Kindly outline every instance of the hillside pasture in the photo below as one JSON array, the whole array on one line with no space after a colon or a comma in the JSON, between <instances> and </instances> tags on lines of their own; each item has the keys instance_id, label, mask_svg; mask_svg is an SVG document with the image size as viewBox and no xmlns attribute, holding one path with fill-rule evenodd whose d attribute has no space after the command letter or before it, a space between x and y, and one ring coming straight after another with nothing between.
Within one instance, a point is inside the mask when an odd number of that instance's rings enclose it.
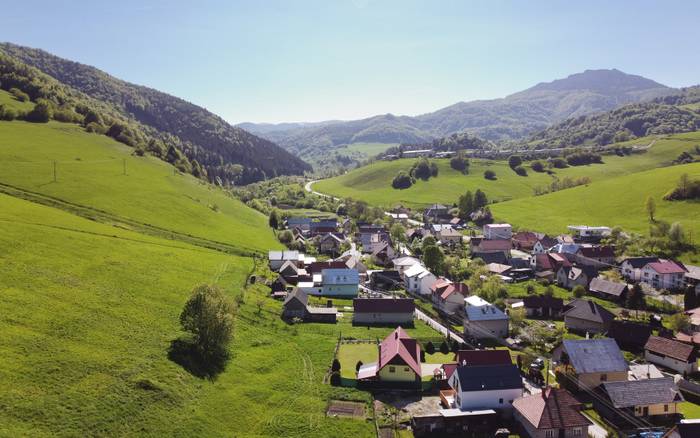
<instances>
[{"instance_id":1,"label":"hillside pasture","mask_svg":"<svg viewBox=\"0 0 700 438\"><path fill-rule=\"evenodd\" d=\"M0 90L0 105L13 109L19 112L27 112L32 110L35 104L29 101L23 102L17 99L10 93L4 90Z\"/></svg>"},{"instance_id":2,"label":"hillside pasture","mask_svg":"<svg viewBox=\"0 0 700 438\"><path fill-rule=\"evenodd\" d=\"M36 124L15 121L0 123L0 183L49 196L176 232L231 244L249 251L261 251L280 246L267 226L267 218L224 192L190 176L176 172L172 166L152 156L139 157L132 154L133 149L104 136L84 132L79 126L61 123ZM54 181L54 161L56 172Z\"/></svg>"}]
</instances>

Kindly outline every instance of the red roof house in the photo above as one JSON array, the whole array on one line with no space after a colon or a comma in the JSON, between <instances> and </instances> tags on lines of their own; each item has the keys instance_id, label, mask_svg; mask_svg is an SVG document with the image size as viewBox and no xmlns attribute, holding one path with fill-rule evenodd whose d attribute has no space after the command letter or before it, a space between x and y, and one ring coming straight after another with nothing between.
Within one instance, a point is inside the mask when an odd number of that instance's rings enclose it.
<instances>
[{"instance_id":1,"label":"red roof house","mask_svg":"<svg viewBox=\"0 0 700 438\"><path fill-rule=\"evenodd\" d=\"M526 432L526 436L545 436L540 432L553 430L551 436L579 436L584 437L588 436L588 427L593 424L580 412L582 406L566 389L558 389L546 388L542 393L515 399L513 405L515 418Z\"/></svg>"},{"instance_id":2,"label":"red roof house","mask_svg":"<svg viewBox=\"0 0 700 438\"><path fill-rule=\"evenodd\" d=\"M421 379L420 346L415 339L411 338L400 326L379 344L378 363L363 365L358 372L358 380L376 380L385 382L404 383L420 383Z\"/></svg>"}]
</instances>

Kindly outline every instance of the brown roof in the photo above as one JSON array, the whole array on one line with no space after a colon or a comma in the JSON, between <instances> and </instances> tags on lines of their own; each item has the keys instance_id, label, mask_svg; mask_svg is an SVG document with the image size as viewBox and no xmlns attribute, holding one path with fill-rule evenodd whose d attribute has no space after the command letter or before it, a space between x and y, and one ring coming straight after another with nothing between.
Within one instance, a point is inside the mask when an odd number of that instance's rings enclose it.
<instances>
[{"instance_id":1,"label":"brown roof","mask_svg":"<svg viewBox=\"0 0 700 438\"><path fill-rule=\"evenodd\" d=\"M342 269L347 267L344 261L327 261L325 262L313 262L309 265L308 272L314 274L321 273L322 270L327 269Z\"/></svg>"},{"instance_id":2,"label":"brown roof","mask_svg":"<svg viewBox=\"0 0 700 438\"><path fill-rule=\"evenodd\" d=\"M353 303L354 311L360 313L406 313L413 312L415 308L414 300L410 298L354 298Z\"/></svg>"},{"instance_id":3,"label":"brown roof","mask_svg":"<svg viewBox=\"0 0 700 438\"><path fill-rule=\"evenodd\" d=\"M497 365L507 365L512 364L511 356L508 350L460 350L456 353L455 358L456 362L460 365L474 366Z\"/></svg>"},{"instance_id":4,"label":"brown roof","mask_svg":"<svg viewBox=\"0 0 700 438\"><path fill-rule=\"evenodd\" d=\"M547 388L542 393L516 399L513 403L513 407L529 422L537 429L562 429L586 426L593 424L580 412L581 405L569 392L564 389L557 389Z\"/></svg>"},{"instance_id":5,"label":"brown roof","mask_svg":"<svg viewBox=\"0 0 700 438\"><path fill-rule=\"evenodd\" d=\"M562 309L564 305L563 303L563 299L547 295L532 295L524 298L523 301L525 308L543 308Z\"/></svg>"},{"instance_id":6,"label":"brown roof","mask_svg":"<svg viewBox=\"0 0 700 438\"><path fill-rule=\"evenodd\" d=\"M504 251L512 249L511 241L503 239L494 239L492 240L483 240L479 243L479 247L480 251Z\"/></svg>"},{"instance_id":7,"label":"brown roof","mask_svg":"<svg viewBox=\"0 0 700 438\"><path fill-rule=\"evenodd\" d=\"M455 293L461 294L461 295L466 297L469 293L469 289L467 285L463 283L451 283L442 293L440 299L445 300L451 295Z\"/></svg>"},{"instance_id":8,"label":"brown roof","mask_svg":"<svg viewBox=\"0 0 700 438\"><path fill-rule=\"evenodd\" d=\"M614 258L615 256L613 247L609 246L600 246L596 247L583 247L579 248L578 252L581 256L589 258Z\"/></svg>"},{"instance_id":9,"label":"brown roof","mask_svg":"<svg viewBox=\"0 0 700 438\"><path fill-rule=\"evenodd\" d=\"M657 336L650 336L650 337L645 346L646 350L679 360L686 362L694 361L695 357L695 350L693 346L674 340Z\"/></svg>"}]
</instances>

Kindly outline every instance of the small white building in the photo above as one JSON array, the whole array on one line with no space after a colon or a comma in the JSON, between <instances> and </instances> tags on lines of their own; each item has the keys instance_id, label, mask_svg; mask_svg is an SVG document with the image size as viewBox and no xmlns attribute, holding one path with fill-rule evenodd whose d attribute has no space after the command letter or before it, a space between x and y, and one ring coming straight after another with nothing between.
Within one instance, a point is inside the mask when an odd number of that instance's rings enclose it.
<instances>
[{"instance_id":1,"label":"small white building","mask_svg":"<svg viewBox=\"0 0 700 438\"><path fill-rule=\"evenodd\" d=\"M406 270L411 267L417 264L420 265L421 263L419 259L408 256L404 256L406 257L401 257L393 259L392 262L395 270L398 271L400 276L403 277Z\"/></svg>"},{"instance_id":2,"label":"small white building","mask_svg":"<svg viewBox=\"0 0 700 438\"><path fill-rule=\"evenodd\" d=\"M651 335L645 346L645 359L649 362L675 371L681 374L689 375L698 371L697 356L695 349L692 345L671 339Z\"/></svg>"},{"instance_id":3,"label":"small white building","mask_svg":"<svg viewBox=\"0 0 700 438\"><path fill-rule=\"evenodd\" d=\"M289 261L299 268L304 268L305 258L304 254L299 252L295 250L275 251L273 250L268 252L268 260L270 269L274 271L278 270L283 266L286 261Z\"/></svg>"},{"instance_id":4,"label":"small white building","mask_svg":"<svg viewBox=\"0 0 700 438\"><path fill-rule=\"evenodd\" d=\"M512 402L523 396L523 384L518 367L512 364L506 364L475 366L463 365L458 364L456 369L448 381L449 386L455 391L454 400L455 407L464 411L483 409L494 409L508 412L512 410Z\"/></svg>"},{"instance_id":5,"label":"small white building","mask_svg":"<svg viewBox=\"0 0 700 438\"><path fill-rule=\"evenodd\" d=\"M631 257L631 258L624 259L620 265L620 272L623 277L628 280L638 282L642 280L642 270L648 263L657 262L660 260L656 257Z\"/></svg>"},{"instance_id":6,"label":"small white building","mask_svg":"<svg viewBox=\"0 0 700 438\"><path fill-rule=\"evenodd\" d=\"M427 296L431 294L430 288L437 279L436 276L429 271L421 264L416 264L408 268L404 273L404 280L407 292L414 294Z\"/></svg>"},{"instance_id":7,"label":"small white building","mask_svg":"<svg viewBox=\"0 0 700 438\"><path fill-rule=\"evenodd\" d=\"M508 337L509 329L509 317L502 311L476 295L465 298L464 332L465 336L479 339L498 338L502 339Z\"/></svg>"},{"instance_id":8,"label":"small white building","mask_svg":"<svg viewBox=\"0 0 700 438\"><path fill-rule=\"evenodd\" d=\"M611 234L611 228L604 226L571 225L567 227L574 236L576 238L584 240L597 239L607 236Z\"/></svg>"},{"instance_id":9,"label":"small white building","mask_svg":"<svg viewBox=\"0 0 700 438\"><path fill-rule=\"evenodd\" d=\"M510 240L512 237L512 225L505 223L499 224L484 224L483 229L484 238L489 240L498 239L505 239Z\"/></svg>"}]
</instances>

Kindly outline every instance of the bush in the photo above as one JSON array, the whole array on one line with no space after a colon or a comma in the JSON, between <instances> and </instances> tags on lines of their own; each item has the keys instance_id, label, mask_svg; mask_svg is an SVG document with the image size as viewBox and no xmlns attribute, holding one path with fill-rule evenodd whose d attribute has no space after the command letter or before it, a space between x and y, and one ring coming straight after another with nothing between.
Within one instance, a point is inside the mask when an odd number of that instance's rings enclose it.
<instances>
[{"instance_id":1,"label":"bush","mask_svg":"<svg viewBox=\"0 0 700 438\"><path fill-rule=\"evenodd\" d=\"M24 102L28 102L30 99L29 95L26 93L17 88L13 87L8 91L19 101Z\"/></svg>"},{"instance_id":2,"label":"bush","mask_svg":"<svg viewBox=\"0 0 700 438\"><path fill-rule=\"evenodd\" d=\"M4 107L3 105L0 105L0 120L7 121L11 121L17 118L17 113L13 109Z\"/></svg>"},{"instance_id":3,"label":"bush","mask_svg":"<svg viewBox=\"0 0 700 438\"><path fill-rule=\"evenodd\" d=\"M336 359L338 358L334 359L332 363L331 370L333 372L340 372L341 368L341 365L338 359Z\"/></svg>"},{"instance_id":4,"label":"bush","mask_svg":"<svg viewBox=\"0 0 700 438\"><path fill-rule=\"evenodd\" d=\"M449 347L446 341L443 341L440 346L440 352L443 354L448 354L450 351Z\"/></svg>"},{"instance_id":5,"label":"bush","mask_svg":"<svg viewBox=\"0 0 700 438\"><path fill-rule=\"evenodd\" d=\"M395 189L406 189L412 186L414 182L413 178L404 171L399 171L392 181L392 187Z\"/></svg>"},{"instance_id":6,"label":"bush","mask_svg":"<svg viewBox=\"0 0 700 438\"><path fill-rule=\"evenodd\" d=\"M522 166L515 166L517 167L513 168L514 172L520 176L527 176L527 172L525 168Z\"/></svg>"},{"instance_id":7,"label":"bush","mask_svg":"<svg viewBox=\"0 0 700 438\"><path fill-rule=\"evenodd\" d=\"M565 159L559 158L553 158L550 162L551 166L555 168L565 168L569 167Z\"/></svg>"},{"instance_id":8,"label":"bush","mask_svg":"<svg viewBox=\"0 0 700 438\"><path fill-rule=\"evenodd\" d=\"M87 124L85 128L86 132L99 134L101 135L106 133L106 128L103 126L95 122L91 122Z\"/></svg>"},{"instance_id":9,"label":"bush","mask_svg":"<svg viewBox=\"0 0 700 438\"><path fill-rule=\"evenodd\" d=\"M517 155L513 155L509 157L508 162L509 166L513 169L521 165L522 163L522 158Z\"/></svg>"},{"instance_id":10,"label":"bush","mask_svg":"<svg viewBox=\"0 0 700 438\"><path fill-rule=\"evenodd\" d=\"M358 360L357 364L356 362L356 372L359 372L360 368L363 366L363 362L361 360Z\"/></svg>"},{"instance_id":11,"label":"bush","mask_svg":"<svg viewBox=\"0 0 700 438\"><path fill-rule=\"evenodd\" d=\"M233 333L233 326L235 309L233 304L221 291L218 287L209 285L200 285L193 290L193 294L187 302L180 316L180 322L183 329L191 334L193 343L202 358L216 358L227 357L227 347Z\"/></svg>"},{"instance_id":12,"label":"bush","mask_svg":"<svg viewBox=\"0 0 700 438\"><path fill-rule=\"evenodd\" d=\"M496 174L494 171L490 170L486 170L484 173L484 178L488 180L496 180Z\"/></svg>"},{"instance_id":13,"label":"bush","mask_svg":"<svg viewBox=\"0 0 700 438\"><path fill-rule=\"evenodd\" d=\"M545 167L543 162L538 160L531 162L531 165L530 165L533 171L538 172L540 173L545 171Z\"/></svg>"},{"instance_id":14,"label":"bush","mask_svg":"<svg viewBox=\"0 0 700 438\"><path fill-rule=\"evenodd\" d=\"M46 101L41 101L35 105L34 109L27 113L26 118L27 121L35 123L46 123L51 119L52 113L50 105Z\"/></svg>"},{"instance_id":15,"label":"bush","mask_svg":"<svg viewBox=\"0 0 700 438\"><path fill-rule=\"evenodd\" d=\"M333 386L340 386L342 381L341 378L340 373L336 372L335 372L331 374L330 379L330 384Z\"/></svg>"},{"instance_id":16,"label":"bush","mask_svg":"<svg viewBox=\"0 0 700 438\"><path fill-rule=\"evenodd\" d=\"M426 344L425 348L426 352L431 355L435 353L435 349L434 344L430 341Z\"/></svg>"},{"instance_id":17,"label":"bush","mask_svg":"<svg viewBox=\"0 0 700 438\"><path fill-rule=\"evenodd\" d=\"M573 294L576 298L580 298L584 296L586 293L586 289L581 285L576 285L573 289Z\"/></svg>"},{"instance_id":18,"label":"bush","mask_svg":"<svg viewBox=\"0 0 700 438\"><path fill-rule=\"evenodd\" d=\"M460 154L450 160L450 164L451 168L460 172L464 174L468 174L468 169L470 164L468 159L467 159L461 154Z\"/></svg>"}]
</instances>

